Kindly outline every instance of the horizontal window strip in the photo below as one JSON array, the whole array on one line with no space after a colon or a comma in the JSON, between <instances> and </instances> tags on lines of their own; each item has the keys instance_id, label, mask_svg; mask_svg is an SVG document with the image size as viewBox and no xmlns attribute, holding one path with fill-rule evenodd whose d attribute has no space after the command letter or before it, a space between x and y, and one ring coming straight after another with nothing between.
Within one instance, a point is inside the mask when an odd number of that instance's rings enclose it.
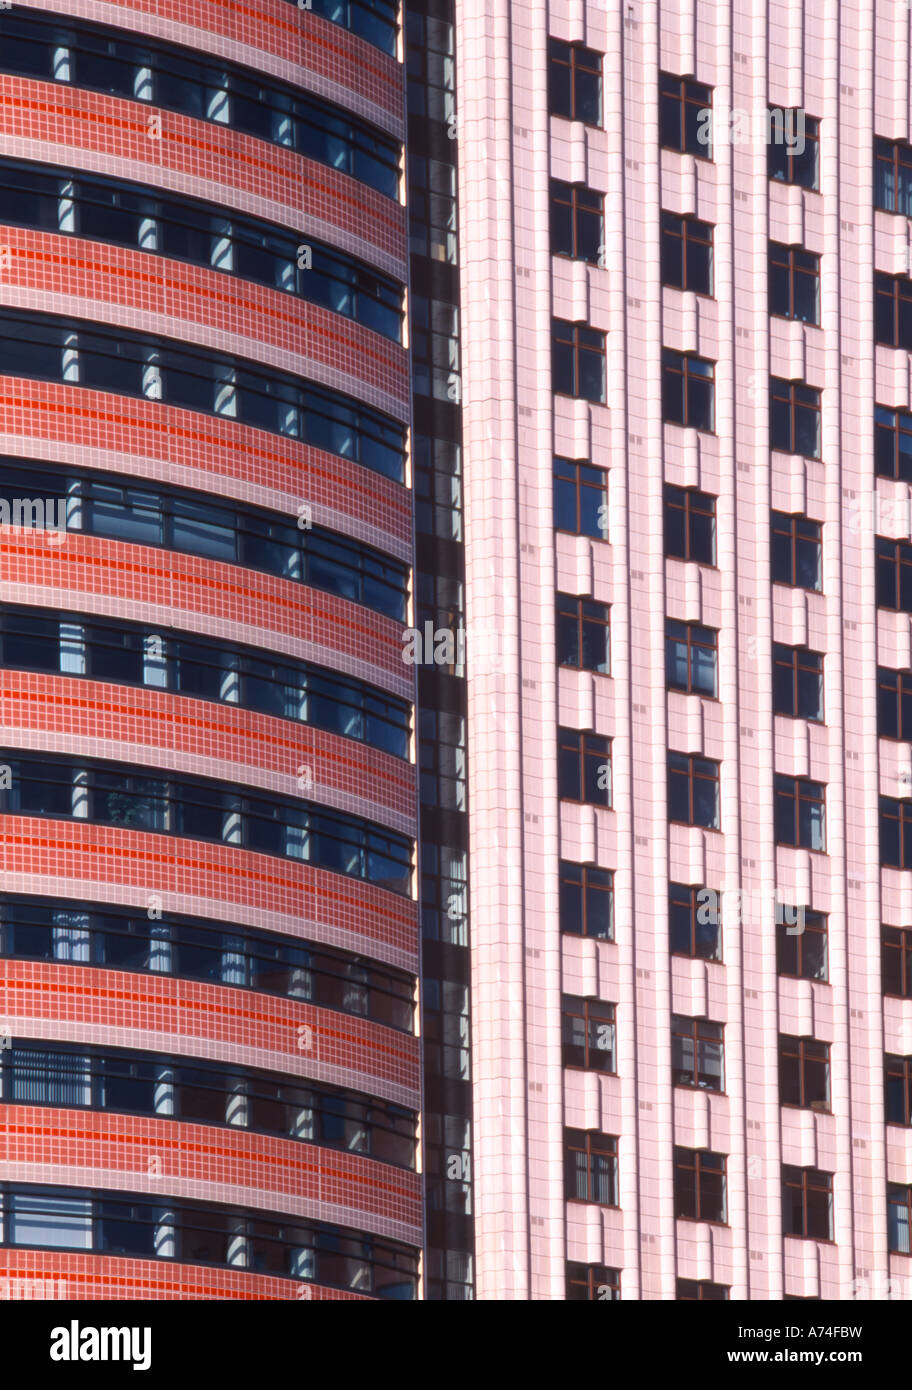
<instances>
[{"instance_id":1,"label":"horizontal window strip","mask_svg":"<svg viewBox=\"0 0 912 1390\"><path fill-rule=\"evenodd\" d=\"M262 794L251 795L220 783L152 774L118 764L12 753L0 749L0 814L68 819L234 845L258 853L287 858L369 882L406 897L411 893L412 841L369 822L299 801Z\"/></svg>"}]
</instances>

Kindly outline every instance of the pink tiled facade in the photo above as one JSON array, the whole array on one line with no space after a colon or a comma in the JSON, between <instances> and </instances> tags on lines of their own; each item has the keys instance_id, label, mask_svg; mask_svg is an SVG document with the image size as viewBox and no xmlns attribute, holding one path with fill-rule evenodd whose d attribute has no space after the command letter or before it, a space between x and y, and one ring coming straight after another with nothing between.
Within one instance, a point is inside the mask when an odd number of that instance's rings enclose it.
<instances>
[{"instance_id":1,"label":"pink tiled facade","mask_svg":"<svg viewBox=\"0 0 912 1390\"><path fill-rule=\"evenodd\" d=\"M875 476L873 405L910 410L910 351L876 343L871 272L909 277L910 220L874 206L874 138L910 146L910 9L886 0L731 5L727 0L677 0L610 7L574 3L458 5L461 311L468 627L501 634L502 663L469 672L469 792L473 917L474 1166L478 1294L483 1299L565 1299L568 1263L616 1271L622 1299L676 1299L680 1280L721 1286L731 1299L852 1298L860 1288L908 1280L912 1265L888 1227L888 1192L912 1183L912 1130L885 1121L884 1058L912 1052L912 1001L882 993L881 926L912 926L912 874L880 863L878 795L908 800L908 745L877 736L877 667L910 668L910 615L876 607L874 533L909 541L909 483ZM768 106L802 109L820 123L817 188L769 178L766 136L725 139L728 109L763 116ZM747 907L723 906L721 960L671 954L669 883L742 893ZM561 859L614 871L614 940L595 940L560 932L558 890ZM605 194L602 264L553 254L548 239L550 178ZM551 317L605 333L606 386L603 404L552 392ZM555 592L610 605L611 675L556 665ZM603 118L590 123L549 114L548 37L601 54ZM560 800L554 750L558 726L611 738L612 807ZM660 146L659 72L711 87L715 137L711 159ZM615 1004L617 1063L611 1076L562 1064L561 994ZM608 470L604 538L554 531L552 456ZM662 492L667 483L716 497L716 565L665 557ZM712 295L662 285L661 213L698 219L714 227ZM617 1137L617 1195L613 1204L565 1200L564 1127ZM668 822L667 750L717 761L721 770L718 830ZM767 285L770 241L819 255L819 325L771 316ZM822 525L822 591L772 582L770 510L809 517ZM672 1014L724 1024L724 1091L672 1085ZM827 979L791 978L777 972L776 901L826 914L829 954ZM718 631L718 698L666 689L666 619ZM663 419L662 348L715 363L713 430ZM802 382L821 393L819 459L771 447L768 378ZM825 718L819 723L774 712L772 643L823 654ZM826 852L776 843L773 774L825 785ZM829 1043L829 1107L782 1105L778 1072L779 1034ZM685 1219L676 1192L674 1146L726 1156L726 1220ZM832 1175L830 1237L789 1234L782 1196L783 1166Z\"/></svg>"}]
</instances>

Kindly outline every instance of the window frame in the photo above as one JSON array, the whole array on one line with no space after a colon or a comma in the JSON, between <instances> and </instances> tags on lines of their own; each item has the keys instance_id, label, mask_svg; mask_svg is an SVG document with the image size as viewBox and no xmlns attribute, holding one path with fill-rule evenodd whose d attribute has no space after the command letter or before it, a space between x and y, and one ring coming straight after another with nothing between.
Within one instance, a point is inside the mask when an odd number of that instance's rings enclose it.
<instances>
[{"instance_id":1,"label":"window frame","mask_svg":"<svg viewBox=\"0 0 912 1390\"><path fill-rule=\"evenodd\" d=\"M904 352L912 352L912 278L906 275L891 275L875 271L874 280L874 339L876 344ZM883 324L886 316L890 317L890 328L887 336L883 336Z\"/></svg>"},{"instance_id":2,"label":"window frame","mask_svg":"<svg viewBox=\"0 0 912 1390\"><path fill-rule=\"evenodd\" d=\"M702 924L699 919L699 914L704 905L699 902L699 895L707 891L704 885L681 884L670 880L669 885L669 955L690 959L695 959L722 963L722 928L721 915L717 910L712 914L716 919ZM689 913L690 951L680 951L674 946L671 925L674 907L681 909L686 907ZM696 949L699 944L699 934L698 929L709 925L714 929L715 937L714 953L710 955ZM688 897L688 902L683 901L685 893ZM719 894L715 894L715 899L718 903Z\"/></svg>"},{"instance_id":3,"label":"window frame","mask_svg":"<svg viewBox=\"0 0 912 1390\"><path fill-rule=\"evenodd\" d=\"M705 565L709 568L716 568L716 497L697 488L681 488L665 482L663 493L664 550L665 558L678 559L683 562ZM699 547L694 544L693 517L708 518L711 532L711 559L706 559L693 554ZM685 554L681 555L670 550L669 535L672 519L668 513L679 513L682 518ZM711 506L706 506L707 498Z\"/></svg>"},{"instance_id":4,"label":"window frame","mask_svg":"<svg viewBox=\"0 0 912 1390\"><path fill-rule=\"evenodd\" d=\"M618 1137L596 1130L582 1130L565 1126L563 1134L563 1145L565 1172L565 1201L574 1203L614 1209L618 1208ZM610 1190L610 1200L603 1202L591 1194L598 1191L599 1174L593 1160L604 1159ZM571 1171L575 1179L584 1173L587 1195L583 1197L570 1190L577 1185L571 1181ZM572 1155L582 1155L584 1163L581 1171L573 1159Z\"/></svg>"},{"instance_id":5,"label":"window frame","mask_svg":"<svg viewBox=\"0 0 912 1390\"><path fill-rule=\"evenodd\" d=\"M578 996L561 993L562 1067L567 1070L591 1071L601 1075L617 1075L617 1063L616 1005L593 996ZM574 1022L583 1022L582 1061L568 1060L568 1056L579 1048L568 1035ZM610 1041L607 1047L600 1047L601 1029L607 1029ZM592 1056L605 1059L605 1065L597 1065Z\"/></svg>"},{"instance_id":6,"label":"window frame","mask_svg":"<svg viewBox=\"0 0 912 1390\"><path fill-rule=\"evenodd\" d=\"M567 1261L565 1271L567 1301L620 1301L620 1271L603 1265ZM602 1288L610 1291L610 1297L603 1298L601 1292ZM572 1289L581 1289L585 1291L582 1295L571 1293Z\"/></svg>"},{"instance_id":7,"label":"window frame","mask_svg":"<svg viewBox=\"0 0 912 1390\"><path fill-rule=\"evenodd\" d=\"M884 1108L885 1124L907 1128L912 1127L912 1057L889 1053L884 1054ZM891 1079L899 1079L901 1090L901 1102L902 1118L898 1119L891 1116L891 1102L894 1089L891 1085Z\"/></svg>"},{"instance_id":8,"label":"window frame","mask_svg":"<svg viewBox=\"0 0 912 1390\"><path fill-rule=\"evenodd\" d=\"M699 1222L722 1226L728 1226L727 1191L727 1155L706 1149L693 1149L675 1145L673 1159L674 1189L674 1209L675 1219ZM714 1209L711 1199L711 1185L709 1193L704 1192L704 1181L711 1183L713 1179L718 1179L720 1192L719 1216L704 1215L704 1206ZM687 1200L688 1194L681 1191L682 1185L692 1185L687 1174L692 1174L693 1211L682 1211L682 1207L690 1205Z\"/></svg>"},{"instance_id":9,"label":"window frame","mask_svg":"<svg viewBox=\"0 0 912 1390\"><path fill-rule=\"evenodd\" d=\"M875 443L875 476L912 484L912 414L899 407L888 407L875 404L874 409ZM885 455L888 448L890 453L889 470L885 466ZM905 439L906 447L902 447Z\"/></svg>"},{"instance_id":10,"label":"window frame","mask_svg":"<svg viewBox=\"0 0 912 1390\"><path fill-rule=\"evenodd\" d=\"M713 1021L705 1017L695 1017L672 1013L671 1022L672 1084L676 1088L725 1094L725 1063L724 1024ZM718 1085L700 1079L704 1076L712 1076L712 1067L704 1064L704 1057L717 1047L718 1057ZM676 1039L689 1045L692 1050L691 1065L686 1064L687 1048L676 1043ZM691 1079L682 1079L683 1075L689 1072Z\"/></svg>"},{"instance_id":11,"label":"window frame","mask_svg":"<svg viewBox=\"0 0 912 1390\"><path fill-rule=\"evenodd\" d=\"M559 669L588 671L594 674L610 675L610 605L599 602L588 597L558 592L556 596L556 632L555 636ZM587 631L591 642L593 634L597 632L596 645L600 647L603 635L605 655L603 662L594 666L585 664L583 660L587 647ZM567 649L566 637L571 623L574 628L571 646L575 647L576 660L561 660L561 653Z\"/></svg>"},{"instance_id":12,"label":"window frame","mask_svg":"<svg viewBox=\"0 0 912 1390\"><path fill-rule=\"evenodd\" d=\"M613 777L612 760L612 738L594 731L574 729L566 726L558 726L558 799L573 804L599 806L611 810ZM576 760L575 783L579 794L573 795L562 789L562 782L566 785L568 763L571 757ZM604 799L595 800L589 795L592 789L590 783L593 775L596 783L595 791L605 792ZM607 785L603 788L598 788L598 780L602 775L601 768L607 768Z\"/></svg>"},{"instance_id":13,"label":"window frame","mask_svg":"<svg viewBox=\"0 0 912 1390\"><path fill-rule=\"evenodd\" d=\"M821 461L822 435L822 391L800 380L771 377L769 409L770 417L770 446L771 450L817 461ZM812 452L799 448L803 420L808 414L814 425L815 438ZM781 419L783 406L787 412L787 429L785 438L778 436L776 430L777 421Z\"/></svg>"},{"instance_id":14,"label":"window frame","mask_svg":"<svg viewBox=\"0 0 912 1390\"><path fill-rule=\"evenodd\" d=\"M718 630L696 623L665 618L665 632L666 690L693 695L714 701L718 699L718 635ZM713 678L711 690L704 689L695 683L694 673L695 663L695 652L712 653L711 665ZM682 648L686 654L687 675L684 684L676 683L671 674L674 664L670 655L670 648ZM700 634L707 634L712 640L702 640ZM677 636L673 629L683 630Z\"/></svg>"},{"instance_id":15,"label":"window frame","mask_svg":"<svg viewBox=\"0 0 912 1390\"><path fill-rule=\"evenodd\" d=\"M561 119L578 120L591 128L602 128L604 109L603 54L579 42L569 42L548 37L548 113ZM598 115L596 120L588 120L579 112L584 103L581 93L578 73L597 79L598 101ZM554 68L567 68L568 78L569 111L556 110L555 87L556 82Z\"/></svg>"},{"instance_id":16,"label":"window frame","mask_svg":"<svg viewBox=\"0 0 912 1390\"><path fill-rule=\"evenodd\" d=\"M876 209L900 216L912 217L912 146L906 142L874 137L874 205ZM891 207L883 201L877 201L884 174L884 165L889 166L893 195ZM908 208L901 206L902 193L905 189L908 196Z\"/></svg>"},{"instance_id":17,"label":"window frame","mask_svg":"<svg viewBox=\"0 0 912 1390\"><path fill-rule=\"evenodd\" d=\"M822 523L814 521L802 514L783 513L773 510L771 514L771 555L770 566L772 583L778 583L816 593L823 593L823 566ZM801 546L813 546L816 551L817 584L812 587L800 582L800 550ZM777 537L786 537L789 549L789 578L783 578L776 573ZM802 528L811 533L802 535Z\"/></svg>"},{"instance_id":18,"label":"window frame","mask_svg":"<svg viewBox=\"0 0 912 1390\"><path fill-rule=\"evenodd\" d=\"M718 760L708 759L701 754L682 753L675 750L668 750L668 818L670 823L686 825L691 827L719 831L721 827L721 765ZM716 787L715 798L715 819L713 824L707 825L694 820L694 812L696 785L698 781L712 784ZM672 815L671 776L679 777L686 776L688 793L688 820L680 820ZM672 759L686 760L687 768L672 768ZM714 774L698 769L696 764L703 764L716 769Z\"/></svg>"},{"instance_id":19,"label":"window frame","mask_svg":"<svg viewBox=\"0 0 912 1390\"><path fill-rule=\"evenodd\" d=\"M780 1106L791 1109L808 1109L818 1113L831 1113L832 1099L831 1044L809 1036L780 1033L778 1037L778 1078ZM814 1070L817 1066L823 1068L825 1097L810 1095L815 1089L813 1082ZM786 1092L797 1094L797 1099L785 1100Z\"/></svg>"},{"instance_id":20,"label":"window frame","mask_svg":"<svg viewBox=\"0 0 912 1390\"><path fill-rule=\"evenodd\" d=\"M710 85L698 82L692 77L659 71L659 142L660 148L708 161L713 160L714 120L713 89ZM708 110L711 116L708 125L710 139L704 142L699 139L700 113ZM677 133L671 130L670 123L677 124ZM696 114L696 122L691 118Z\"/></svg>"},{"instance_id":21,"label":"window frame","mask_svg":"<svg viewBox=\"0 0 912 1390\"><path fill-rule=\"evenodd\" d=\"M817 1169L783 1164L781 1177L783 1220L783 1235L801 1239L811 1239L832 1243L834 1227L834 1194L833 1175ZM828 1218L827 1235L819 1235L809 1231L811 1211L807 1197L810 1192L822 1193L828 1198L827 1209ZM792 1202L786 1194L797 1191L800 1195L801 1231L788 1229L788 1215L792 1210Z\"/></svg>"},{"instance_id":22,"label":"window frame","mask_svg":"<svg viewBox=\"0 0 912 1390\"><path fill-rule=\"evenodd\" d=\"M552 317L552 389L554 394L593 404L605 405L607 401L607 335L604 331L592 328L587 322L566 320ZM583 388L587 384L588 370L596 365L600 379L596 394L588 394ZM567 375L566 368L569 363L569 382L562 379Z\"/></svg>"},{"instance_id":23,"label":"window frame","mask_svg":"<svg viewBox=\"0 0 912 1390\"><path fill-rule=\"evenodd\" d=\"M875 539L875 564L876 606L891 612L912 613L912 543L906 540L890 538L877 535ZM892 596L888 602L884 601L887 587L892 588Z\"/></svg>"},{"instance_id":24,"label":"window frame","mask_svg":"<svg viewBox=\"0 0 912 1390\"><path fill-rule=\"evenodd\" d=\"M614 940L614 871L595 864L560 859L559 864L559 924L561 933L588 939L606 941ZM590 918L594 915L591 910L599 899L590 899L590 893L606 894L607 907L607 930L589 932ZM579 931L570 930L567 924L566 901L571 891L575 894L579 893ZM573 873L567 872L579 870L578 883ZM605 882L594 881L599 876L604 876Z\"/></svg>"},{"instance_id":25,"label":"window frame","mask_svg":"<svg viewBox=\"0 0 912 1390\"><path fill-rule=\"evenodd\" d=\"M803 117L803 137L805 148L800 154L796 154L793 145L786 141L768 141L767 176L771 181L804 188L808 191L819 191L819 161L820 119L809 116L801 107L788 108L767 108L771 112L778 109L790 114L789 126L793 129L797 123L796 117L800 113ZM805 165L805 155L809 146L812 155L810 181L799 176ZM779 159L779 151L784 151L785 169L784 176L780 177L781 163L778 169L774 166Z\"/></svg>"},{"instance_id":26,"label":"window frame","mask_svg":"<svg viewBox=\"0 0 912 1390\"><path fill-rule=\"evenodd\" d=\"M773 713L778 716L825 724L824 699L824 654L799 646L795 647L773 642ZM819 677L819 700L816 714L803 713L800 708L801 678L802 673ZM777 672L789 671L791 709L784 709L777 699L778 693Z\"/></svg>"},{"instance_id":27,"label":"window frame","mask_svg":"<svg viewBox=\"0 0 912 1390\"><path fill-rule=\"evenodd\" d=\"M569 183L552 177L550 181L549 194L551 249L552 255L565 259L579 260L587 264L599 266L602 262L598 251L604 249L605 238L604 217L604 194L592 189L584 182ZM568 208L569 226L569 249L563 249L555 244L560 239L555 235L556 208ZM580 249L582 244L590 239L581 234L581 227L590 216L597 225L596 252L594 256Z\"/></svg>"},{"instance_id":28,"label":"window frame","mask_svg":"<svg viewBox=\"0 0 912 1390\"><path fill-rule=\"evenodd\" d=\"M676 1281L676 1301L728 1301L730 1297L730 1287L706 1279L694 1280L678 1277ZM686 1292L681 1291L686 1288Z\"/></svg>"},{"instance_id":29,"label":"window frame","mask_svg":"<svg viewBox=\"0 0 912 1390\"><path fill-rule=\"evenodd\" d=\"M661 368L662 378L662 413L663 423L676 425L681 428L692 428L702 433L715 434L715 362L694 352L684 352L663 347ZM708 405L708 423L700 423L703 417L698 405L702 388L704 388ZM679 414L670 414L668 411L672 389L678 397Z\"/></svg>"},{"instance_id":30,"label":"window frame","mask_svg":"<svg viewBox=\"0 0 912 1390\"><path fill-rule=\"evenodd\" d=\"M881 946L882 958L881 962L882 992L884 996L907 999L912 999L912 929L899 927L884 923L881 928ZM890 964L889 952L898 952L898 960L894 960L894 969L888 968ZM897 975L898 990L892 987L894 974ZM888 934L895 934L896 940L888 940Z\"/></svg>"},{"instance_id":31,"label":"window frame","mask_svg":"<svg viewBox=\"0 0 912 1390\"><path fill-rule=\"evenodd\" d=\"M912 1185L887 1182L887 1232L889 1252L902 1255L912 1255ZM894 1232L904 1232L906 1246L904 1250L901 1244L893 1244ZM900 1219L893 1215L898 1209L904 1213Z\"/></svg>"},{"instance_id":32,"label":"window frame","mask_svg":"<svg viewBox=\"0 0 912 1390\"><path fill-rule=\"evenodd\" d=\"M822 983L829 983L829 956L828 915L805 906L803 910L802 931L788 933L789 923L784 919L777 921L777 975L787 978L806 979ZM811 963L806 961L805 936L822 937L822 952L823 974L808 973L805 967ZM795 942L795 969L790 968L792 963L785 956L791 942Z\"/></svg>"},{"instance_id":33,"label":"window frame","mask_svg":"<svg viewBox=\"0 0 912 1390\"><path fill-rule=\"evenodd\" d=\"M661 282L664 286L710 299L714 298L714 225L688 214L679 214L662 211L660 220L661 256ZM705 274L692 274L691 248L695 248L693 260L697 261L705 249ZM680 279L671 278L668 262L671 258L672 248L680 264ZM690 283L691 279L700 281L699 285Z\"/></svg>"},{"instance_id":34,"label":"window frame","mask_svg":"<svg viewBox=\"0 0 912 1390\"><path fill-rule=\"evenodd\" d=\"M771 316L815 326L820 325L820 255L806 250L803 246L770 241L768 249L769 295ZM813 309L811 317L804 317L797 310L797 305L801 297L798 292L802 284L802 277L812 282ZM786 308L774 307L774 286L781 277L775 275L776 271L784 272Z\"/></svg>"},{"instance_id":35,"label":"window frame","mask_svg":"<svg viewBox=\"0 0 912 1390\"><path fill-rule=\"evenodd\" d=\"M826 810L826 784L807 777L775 773L774 778L774 832L776 844L805 850L815 853L826 853L827 839ZM802 817L802 809L806 806L819 807L820 846L815 846L802 840L805 829ZM792 807L791 813L793 839L779 839L779 817L787 800ZM805 823L811 828L814 823L813 818Z\"/></svg>"}]
</instances>

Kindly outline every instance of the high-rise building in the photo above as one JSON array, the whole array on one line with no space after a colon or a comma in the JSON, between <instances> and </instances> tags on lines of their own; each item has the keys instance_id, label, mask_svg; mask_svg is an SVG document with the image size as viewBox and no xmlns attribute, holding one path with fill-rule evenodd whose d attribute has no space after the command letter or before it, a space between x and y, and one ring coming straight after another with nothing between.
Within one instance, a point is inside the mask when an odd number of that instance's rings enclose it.
<instances>
[{"instance_id":1,"label":"high-rise building","mask_svg":"<svg viewBox=\"0 0 912 1390\"><path fill-rule=\"evenodd\" d=\"M397 7L391 0L249 0L243 5L195 0L20 0L0 12L0 739L0 1278L20 1298L416 1298L422 1240L419 1163L413 674L401 659L411 597L410 400L404 320L408 245L403 181L404 75Z\"/></svg>"},{"instance_id":2,"label":"high-rise building","mask_svg":"<svg viewBox=\"0 0 912 1390\"><path fill-rule=\"evenodd\" d=\"M909 92L911 12L907 4L704 0L536 5L456 1L460 309L466 592L469 627L501 634L501 660L467 676L476 1284L480 1299L839 1299L909 1278L912 1199L912 858L909 747L912 431L910 407L912 154Z\"/></svg>"},{"instance_id":3,"label":"high-rise building","mask_svg":"<svg viewBox=\"0 0 912 1390\"><path fill-rule=\"evenodd\" d=\"M0 1295L81 1299L767 1300L910 1296L912 1235L912 11L907 1L560 0L549 7L494 0L0 0Z\"/></svg>"}]
</instances>

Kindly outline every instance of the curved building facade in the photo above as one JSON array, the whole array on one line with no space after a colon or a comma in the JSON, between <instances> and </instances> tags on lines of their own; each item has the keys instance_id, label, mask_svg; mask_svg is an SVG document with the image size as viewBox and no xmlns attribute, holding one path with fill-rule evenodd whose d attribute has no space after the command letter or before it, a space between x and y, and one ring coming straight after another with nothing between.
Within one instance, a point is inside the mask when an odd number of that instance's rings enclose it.
<instances>
[{"instance_id":1,"label":"curved building facade","mask_svg":"<svg viewBox=\"0 0 912 1390\"><path fill-rule=\"evenodd\" d=\"M400 656L412 609L402 68L395 7L376 0L300 8L289 0L22 3L0 15L0 683L0 1276L63 1298L417 1298L422 1229L418 1148L416 828L412 673Z\"/></svg>"}]
</instances>

